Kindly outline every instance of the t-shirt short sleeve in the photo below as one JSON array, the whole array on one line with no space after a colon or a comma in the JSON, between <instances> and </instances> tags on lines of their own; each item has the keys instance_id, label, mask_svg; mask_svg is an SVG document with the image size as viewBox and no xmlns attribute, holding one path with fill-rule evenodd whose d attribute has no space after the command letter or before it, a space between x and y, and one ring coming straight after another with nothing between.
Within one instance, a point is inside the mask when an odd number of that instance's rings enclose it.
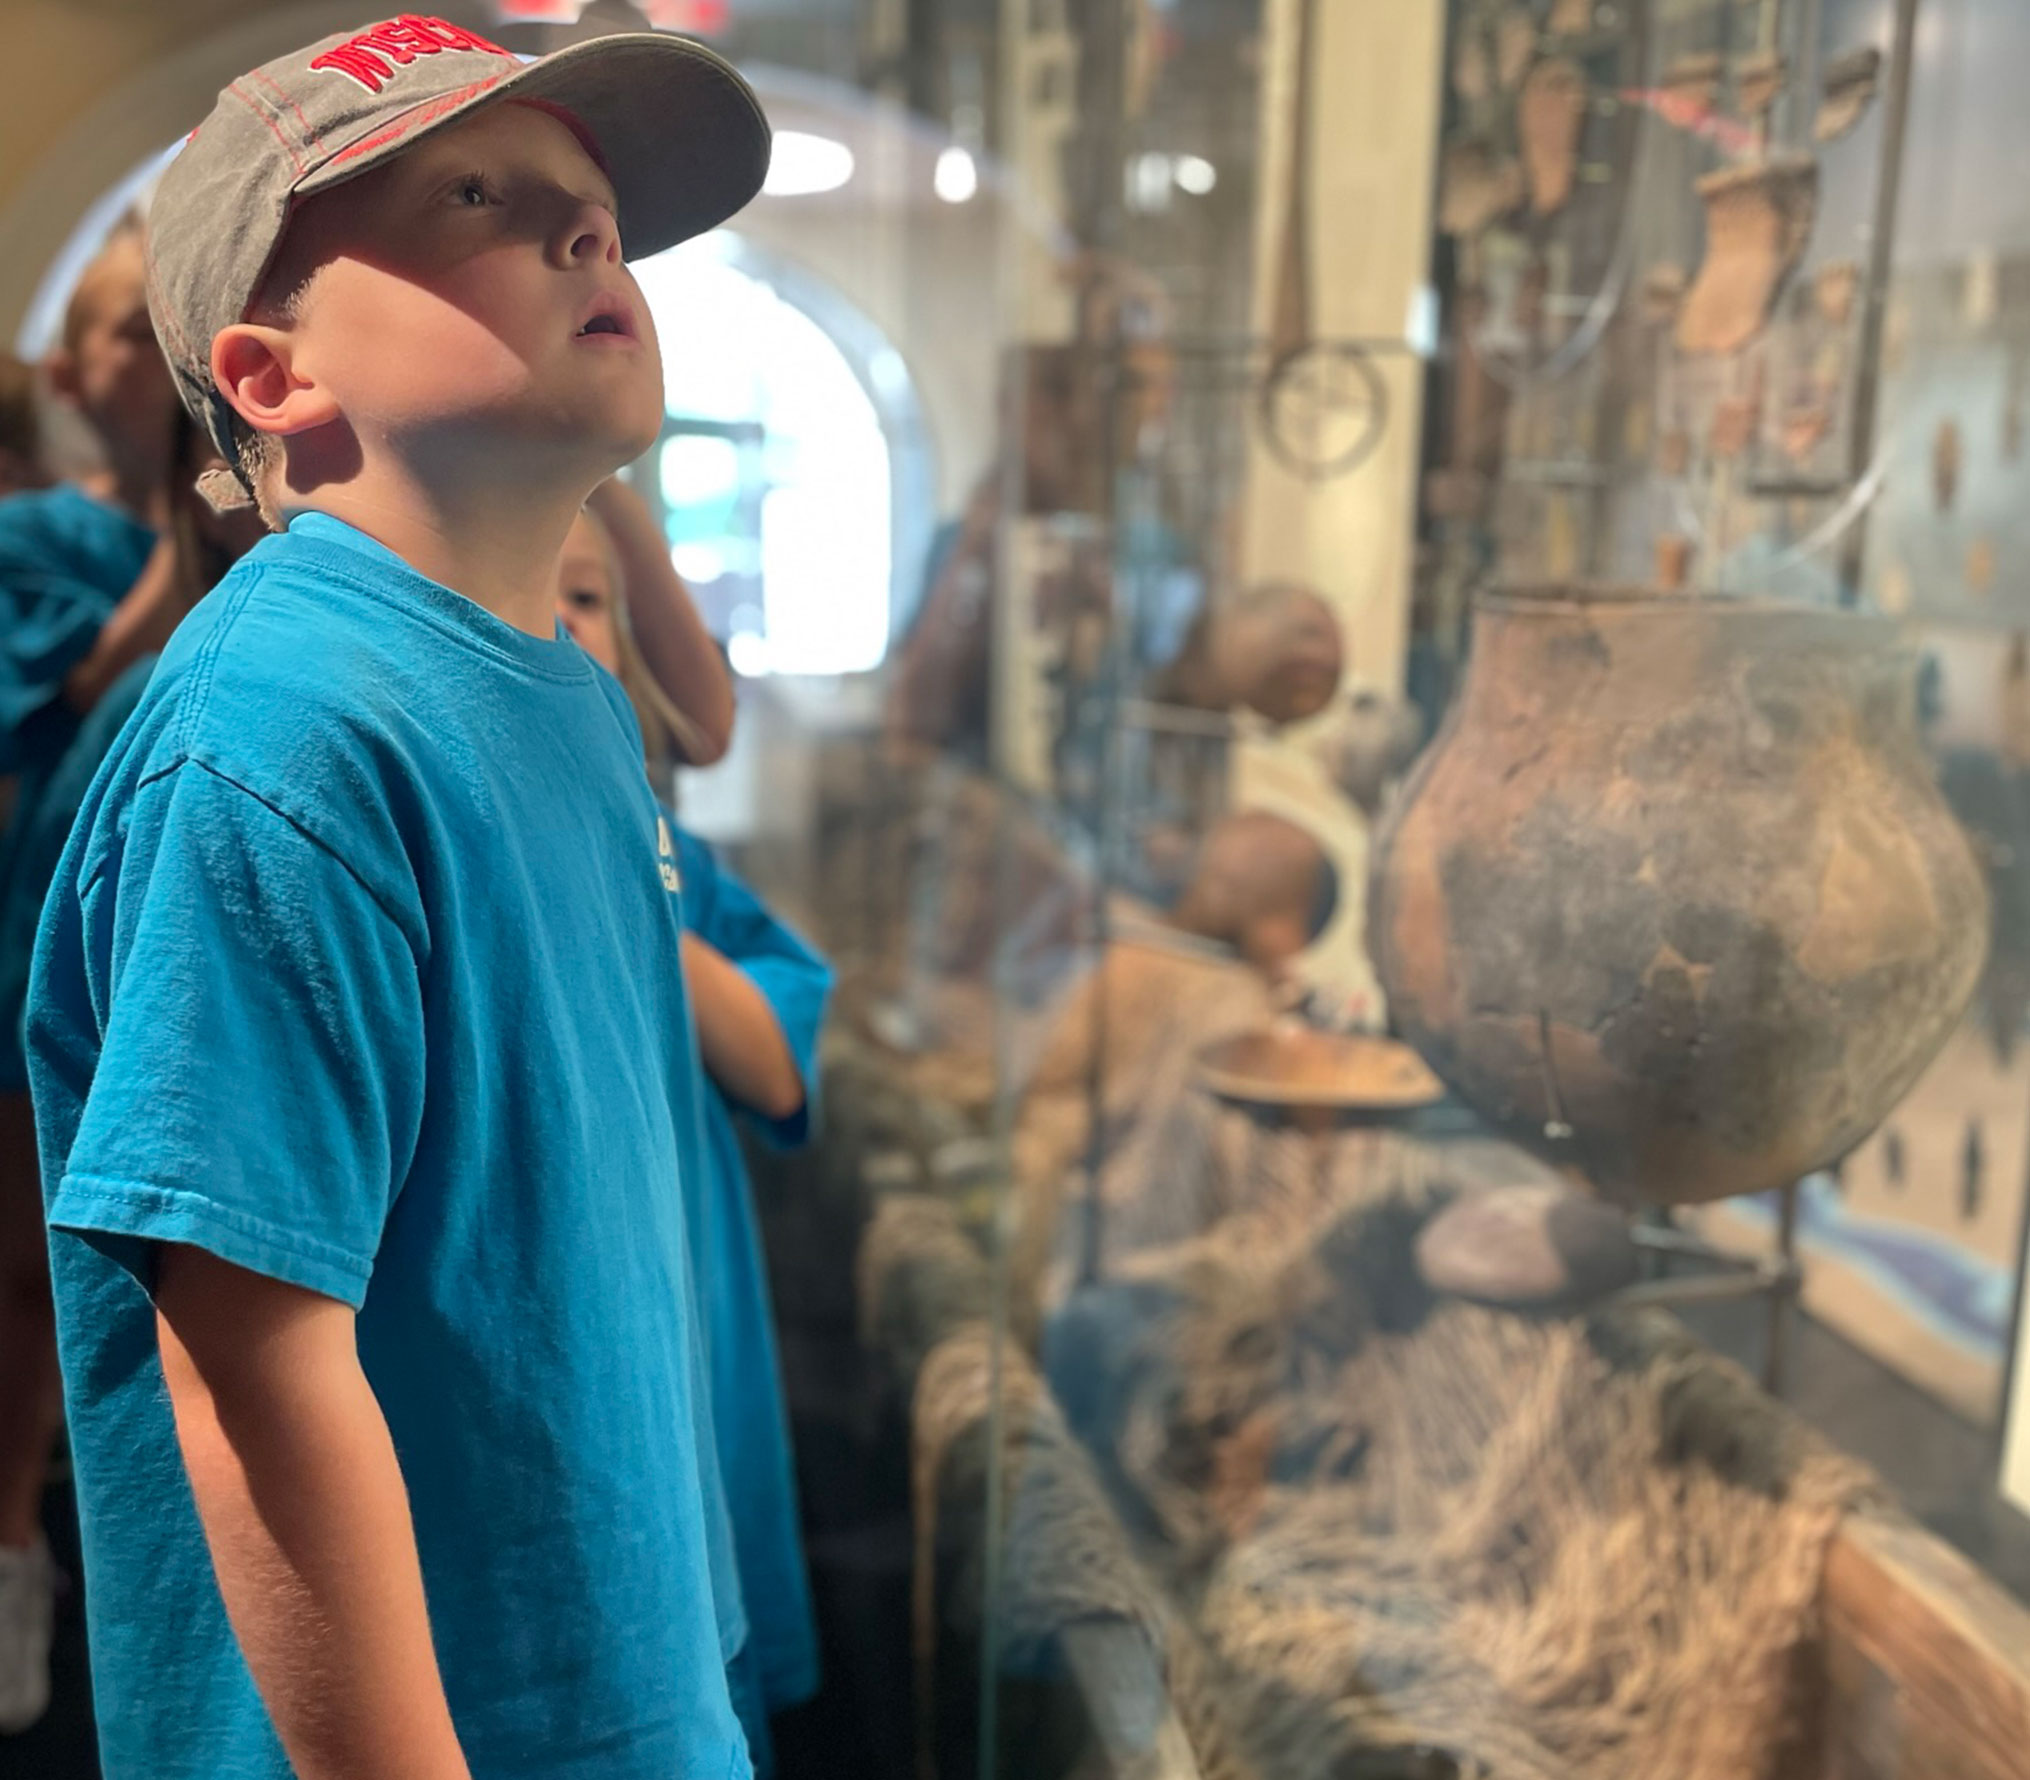
<instances>
[{"instance_id":1,"label":"t-shirt short sleeve","mask_svg":"<svg viewBox=\"0 0 2030 1780\"><path fill-rule=\"evenodd\" d=\"M360 1306L394 1194L413 1151L421 1115L423 1022L418 954L404 926L336 853L247 789L188 760L137 792L124 844L79 890L93 1019L103 1036L86 1108L50 1209L51 1226L84 1235L150 1284L150 1243L189 1243L257 1272Z\"/></svg>"},{"instance_id":2,"label":"t-shirt short sleeve","mask_svg":"<svg viewBox=\"0 0 2030 1780\"><path fill-rule=\"evenodd\" d=\"M833 973L825 959L771 912L761 898L734 873L717 864L703 844L687 834L679 838L680 858L686 883L686 918L701 938L746 973L768 1000L803 1081L806 1104L786 1121L753 1120L756 1129L770 1142L785 1149L807 1142L814 1127L819 1087L818 1051Z\"/></svg>"}]
</instances>

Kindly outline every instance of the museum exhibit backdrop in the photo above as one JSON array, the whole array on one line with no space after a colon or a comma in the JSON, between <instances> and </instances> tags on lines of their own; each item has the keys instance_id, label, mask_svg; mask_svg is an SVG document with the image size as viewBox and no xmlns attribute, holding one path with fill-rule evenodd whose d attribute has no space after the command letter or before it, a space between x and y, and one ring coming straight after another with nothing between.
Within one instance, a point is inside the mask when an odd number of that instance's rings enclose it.
<instances>
[{"instance_id":1,"label":"museum exhibit backdrop","mask_svg":"<svg viewBox=\"0 0 2030 1780\"><path fill-rule=\"evenodd\" d=\"M1896 1113L1836 1172L1803 1183L1799 1223L1807 1305L1843 1333L1974 1420L1996 1419L2021 1253L2030 1125L2030 443L2030 146L2019 73L2030 61L2030 7L2017 0L1921 0L1910 50L1899 191L1885 179L1899 66L1895 0L1453 1L1435 282L1444 300L1445 351L1434 374L1420 520L1421 568L1410 686L1435 709L1456 679L1471 593L1491 580L1629 582L1874 610L1903 619L1920 660L1917 697L1947 796L1983 857L1995 896L1991 960L1968 1020ZM1729 1245L1766 1248L1776 1227L1771 1205L1741 1200L1697 1214L1702 1230Z\"/></svg>"}]
</instances>

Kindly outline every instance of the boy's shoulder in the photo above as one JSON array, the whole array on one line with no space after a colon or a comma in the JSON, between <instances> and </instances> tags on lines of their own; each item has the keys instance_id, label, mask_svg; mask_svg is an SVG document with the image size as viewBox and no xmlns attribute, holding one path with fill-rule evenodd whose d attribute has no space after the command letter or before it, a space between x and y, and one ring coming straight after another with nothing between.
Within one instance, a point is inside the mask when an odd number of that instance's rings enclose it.
<instances>
[{"instance_id":1,"label":"boy's shoulder","mask_svg":"<svg viewBox=\"0 0 2030 1780\"><path fill-rule=\"evenodd\" d=\"M192 764L231 782L335 848L340 830L351 833L413 763L418 675L397 628L281 536L259 544L184 618L161 655L122 738L123 766L108 789L114 805L128 802Z\"/></svg>"},{"instance_id":2,"label":"boy's shoulder","mask_svg":"<svg viewBox=\"0 0 2030 1780\"><path fill-rule=\"evenodd\" d=\"M178 742L195 750L212 745L241 751L266 739L293 751L316 731L322 718L368 716L400 695L392 673L403 657L400 637L328 562L278 536L266 540L231 570L182 622L166 648L149 692L150 703L175 704Z\"/></svg>"}]
</instances>

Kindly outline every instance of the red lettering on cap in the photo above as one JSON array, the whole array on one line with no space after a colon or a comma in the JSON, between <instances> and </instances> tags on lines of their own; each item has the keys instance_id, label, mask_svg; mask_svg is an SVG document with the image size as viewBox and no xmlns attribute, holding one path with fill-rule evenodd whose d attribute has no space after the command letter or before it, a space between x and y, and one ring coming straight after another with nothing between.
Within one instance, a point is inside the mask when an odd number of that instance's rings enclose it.
<instances>
[{"instance_id":1,"label":"red lettering on cap","mask_svg":"<svg viewBox=\"0 0 2030 1780\"><path fill-rule=\"evenodd\" d=\"M420 57L448 52L479 52L503 57L509 53L483 37L434 16L402 15L366 29L310 62L311 70L340 73L352 79L374 95L394 76L396 66L407 66Z\"/></svg>"},{"instance_id":2,"label":"red lettering on cap","mask_svg":"<svg viewBox=\"0 0 2030 1780\"><path fill-rule=\"evenodd\" d=\"M399 65L409 65L419 55L434 55L442 52L445 46L423 32L413 30L402 21L392 21L375 27L355 40L391 59Z\"/></svg>"},{"instance_id":3,"label":"red lettering on cap","mask_svg":"<svg viewBox=\"0 0 2030 1780\"><path fill-rule=\"evenodd\" d=\"M353 79L371 94L378 94L393 72L392 66L361 44L360 40L355 39L315 58L310 64L312 71L327 71L341 73Z\"/></svg>"}]
</instances>

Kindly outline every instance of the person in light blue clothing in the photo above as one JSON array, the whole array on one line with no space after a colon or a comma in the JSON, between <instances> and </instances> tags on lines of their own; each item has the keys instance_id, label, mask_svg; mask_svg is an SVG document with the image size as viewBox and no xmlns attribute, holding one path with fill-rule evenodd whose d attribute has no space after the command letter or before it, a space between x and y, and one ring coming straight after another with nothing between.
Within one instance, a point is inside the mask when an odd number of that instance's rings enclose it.
<instances>
[{"instance_id":1,"label":"person in light blue clothing","mask_svg":"<svg viewBox=\"0 0 2030 1780\"><path fill-rule=\"evenodd\" d=\"M41 487L0 501L0 773L12 784L11 806L0 829L0 1736L26 1729L47 1706L55 1576L41 1537L43 1486L59 1413L60 1386L38 1166L21 1031L35 928L80 784L51 800L56 780L77 778L75 750L83 731L117 729L106 702L135 662L158 647L210 581L194 536L188 472L178 482L179 452L193 437L148 320L141 247L135 229L123 224L86 267L67 304L61 341L48 366L50 386L96 442L103 465L84 483Z\"/></svg>"},{"instance_id":2,"label":"person in light blue clothing","mask_svg":"<svg viewBox=\"0 0 2030 1780\"><path fill-rule=\"evenodd\" d=\"M587 496L659 434L663 378L648 309L624 260L716 227L760 189L769 131L749 88L719 57L672 36L602 36L530 64L445 20L410 15L282 55L231 86L162 175L148 223L150 309L186 406L232 470L208 489L257 507L275 529L183 620L85 796L36 937L26 1033L81 1522L102 1772L118 1780L744 1780L752 1766L727 1685L707 1383L684 1184L701 1169L680 904L626 695L557 628L555 560Z\"/></svg>"},{"instance_id":3,"label":"person in light blue clothing","mask_svg":"<svg viewBox=\"0 0 2030 1780\"><path fill-rule=\"evenodd\" d=\"M765 1142L799 1146L811 1135L817 1088L817 1048L832 983L831 968L697 839L669 820L672 872L684 910L683 958L700 1062L701 1189L687 1200L709 1363L715 1444L726 1496L747 1636L729 1664L729 1683L759 1775L773 1770L769 1717L810 1698L819 1686L815 1623L802 1547L791 1450L760 1230L735 1122L742 1118ZM559 563L558 611L568 633L636 700L652 771L661 752L656 741L673 716L644 671L626 619L629 606L607 528L588 514L572 530Z\"/></svg>"}]
</instances>

